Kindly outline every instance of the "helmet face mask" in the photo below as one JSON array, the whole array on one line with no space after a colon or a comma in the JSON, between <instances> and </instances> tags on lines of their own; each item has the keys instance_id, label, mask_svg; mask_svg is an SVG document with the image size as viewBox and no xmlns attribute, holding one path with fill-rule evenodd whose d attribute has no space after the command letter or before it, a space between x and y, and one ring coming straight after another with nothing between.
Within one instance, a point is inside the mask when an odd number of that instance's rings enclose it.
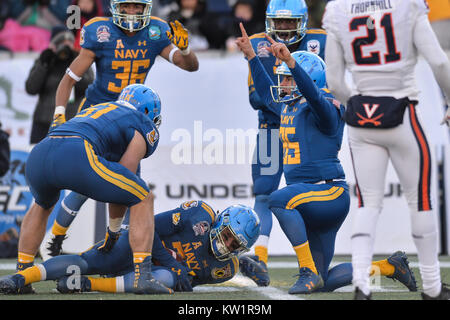
<instances>
[{"instance_id":1,"label":"helmet face mask","mask_svg":"<svg viewBox=\"0 0 450 320\"><path fill-rule=\"evenodd\" d=\"M224 261L248 251L255 242L259 235L260 229L260 225L258 216L250 207L239 205L229 207L226 209L216 217L216 221L210 231L210 241L211 249L215 257L220 261Z\"/></svg>"},{"instance_id":2,"label":"helmet face mask","mask_svg":"<svg viewBox=\"0 0 450 320\"><path fill-rule=\"evenodd\" d=\"M268 5L266 12L266 33L278 42L290 45L297 43L303 38L306 32L306 28L308 17L307 7L304 0L271 0Z\"/></svg>"},{"instance_id":3,"label":"helmet face mask","mask_svg":"<svg viewBox=\"0 0 450 320\"><path fill-rule=\"evenodd\" d=\"M296 61L296 62L311 78L319 89L327 87L326 80L326 66L323 60L317 55L313 53L305 51L296 51L291 54ZM301 98L302 94L298 89L297 85L288 83L287 81L283 81L284 78L288 76L292 77L291 72L286 63L283 62L276 70L278 80L278 84L270 87L273 100L278 103L290 103Z\"/></svg>"},{"instance_id":4,"label":"helmet face mask","mask_svg":"<svg viewBox=\"0 0 450 320\"><path fill-rule=\"evenodd\" d=\"M159 97L157 93L152 89L144 85L140 84L133 84L124 88L121 92L117 100L117 102L123 105L137 110L138 111L143 113L152 120L156 127L159 128L161 121L161 102Z\"/></svg>"},{"instance_id":5,"label":"helmet face mask","mask_svg":"<svg viewBox=\"0 0 450 320\"><path fill-rule=\"evenodd\" d=\"M151 17L152 4L152 0L111 0L111 5L110 10L112 14L113 18L113 23L123 29L131 32L138 31L146 27L150 23ZM133 4L142 5L143 9L141 13L135 14L129 14L121 8L123 4Z\"/></svg>"},{"instance_id":6,"label":"helmet face mask","mask_svg":"<svg viewBox=\"0 0 450 320\"><path fill-rule=\"evenodd\" d=\"M277 17L269 18L269 16L266 20L266 32L274 38L278 42L283 43L287 45L291 45L296 43L300 41L304 36L306 29L305 25L306 25L304 17L296 18L291 18Z\"/></svg>"}]
</instances>

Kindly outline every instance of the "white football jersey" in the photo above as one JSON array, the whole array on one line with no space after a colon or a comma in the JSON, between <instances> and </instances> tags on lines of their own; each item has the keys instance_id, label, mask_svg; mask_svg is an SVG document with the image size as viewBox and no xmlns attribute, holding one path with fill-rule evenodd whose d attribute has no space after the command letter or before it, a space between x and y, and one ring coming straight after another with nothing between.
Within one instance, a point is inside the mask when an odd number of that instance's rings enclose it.
<instances>
[{"instance_id":1,"label":"white football jersey","mask_svg":"<svg viewBox=\"0 0 450 320\"><path fill-rule=\"evenodd\" d=\"M323 19L323 28L335 37L342 46L346 67L352 74L357 93L369 95L378 95L392 92L394 96L405 96L414 97L418 94L414 78L414 70L417 62L418 52L414 42L414 27L418 19L428 14L428 6L425 0L336 0L328 3Z\"/></svg>"}]
</instances>

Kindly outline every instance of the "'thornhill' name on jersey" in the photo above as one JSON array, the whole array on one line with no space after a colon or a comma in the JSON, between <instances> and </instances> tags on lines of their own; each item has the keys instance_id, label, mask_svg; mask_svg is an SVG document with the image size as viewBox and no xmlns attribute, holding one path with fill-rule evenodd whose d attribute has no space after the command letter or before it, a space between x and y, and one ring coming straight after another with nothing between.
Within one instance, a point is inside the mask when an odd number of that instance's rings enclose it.
<instances>
[{"instance_id":1,"label":"'thornhill' name on jersey","mask_svg":"<svg viewBox=\"0 0 450 320\"><path fill-rule=\"evenodd\" d=\"M356 3L352 3L351 13L353 14L357 14L380 11L389 10L393 9L393 7L390 0L374 0L370 1L365 1Z\"/></svg>"}]
</instances>

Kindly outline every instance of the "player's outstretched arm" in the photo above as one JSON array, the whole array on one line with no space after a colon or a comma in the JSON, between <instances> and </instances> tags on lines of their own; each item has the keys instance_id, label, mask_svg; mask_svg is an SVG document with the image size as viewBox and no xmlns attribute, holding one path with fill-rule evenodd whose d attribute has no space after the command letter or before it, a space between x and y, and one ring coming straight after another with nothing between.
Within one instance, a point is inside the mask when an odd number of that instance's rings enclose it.
<instances>
[{"instance_id":1,"label":"player's outstretched arm","mask_svg":"<svg viewBox=\"0 0 450 320\"><path fill-rule=\"evenodd\" d=\"M54 119L51 125L50 130L61 124L65 122L65 111L68 100L69 100L72 89L77 82L80 81L85 72L87 71L94 61L95 57L95 53L90 50L82 48L79 55L75 59L71 64L59 84L56 92L55 103L55 108Z\"/></svg>"},{"instance_id":2,"label":"player's outstretched arm","mask_svg":"<svg viewBox=\"0 0 450 320\"><path fill-rule=\"evenodd\" d=\"M182 69L190 72L197 71L199 67L198 59L194 52L191 51L189 47L189 42L188 31L178 20L169 23L171 30L167 32L167 36L172 43L165 48L161 51L160 55L167 60Z\"/></svg>"}]
</instances>

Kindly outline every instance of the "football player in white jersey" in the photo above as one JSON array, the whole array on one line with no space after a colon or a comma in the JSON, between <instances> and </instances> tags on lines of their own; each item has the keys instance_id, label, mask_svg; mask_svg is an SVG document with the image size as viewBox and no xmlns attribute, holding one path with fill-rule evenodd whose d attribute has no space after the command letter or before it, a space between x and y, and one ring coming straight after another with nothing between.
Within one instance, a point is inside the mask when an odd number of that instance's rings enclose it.
<instances>
[{"instance_id":1,"label":"football player in white jersey","mask_svg":"<svg viewBox=\"0 0 450 320\"><path fill-rule=\"evenodd\" d=\"M382 208L386 170L390 158L401 183L410 210L412 235L418 253L419 267L423 283L422 299L450 300L450 290L441 281L438 257L438 229L431 210L430 191L431 156L426 137L416 110L418 95L414 71L419 53L429 64L439 85L445 94L447 105L450 105L450 61L441 48L428 20L428 6L425 0L336 0L328 3L323 18L323 27L328 33L325 56L327 61L327 79L330 90L339 100L347 104L345 119L348 125L348 137L356 181L359 207L353 218L352 243L353 283L355 292L354 299L371 299L371 294L368 283L377 220ZM354 85L350 90L345 81L345 68L351 72ZM450 111L448 110L442 123L450 124Z\"/></svg>"}]
</instances>

